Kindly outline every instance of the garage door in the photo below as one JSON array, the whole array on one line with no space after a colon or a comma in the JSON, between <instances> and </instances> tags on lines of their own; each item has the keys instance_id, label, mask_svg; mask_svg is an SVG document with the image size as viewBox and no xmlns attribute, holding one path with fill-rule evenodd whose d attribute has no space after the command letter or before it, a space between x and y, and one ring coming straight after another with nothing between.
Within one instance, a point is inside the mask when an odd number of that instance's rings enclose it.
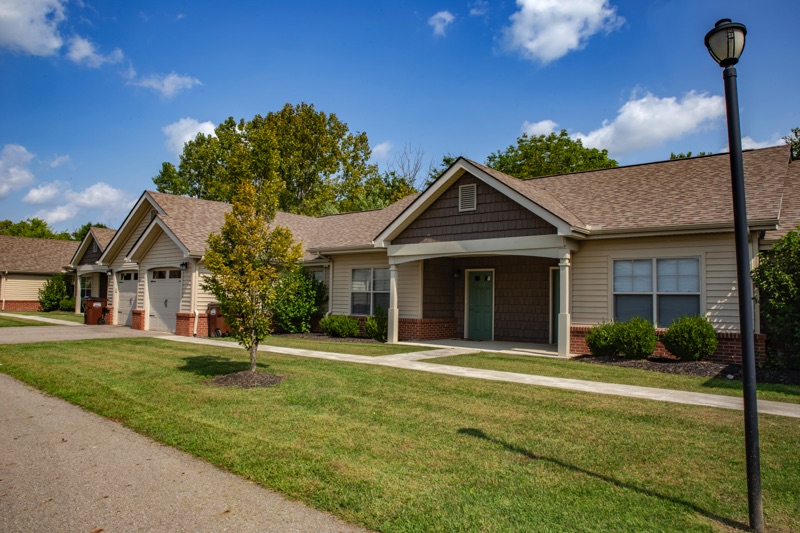
<instances>
[{"instance_id":1,"label":"garage door","mask_svg":"<svg viewBox=\"0 0 800 533\"><path fill-rule=\"evenodd\" d=\"M157 269L149 272L149 293L150 307L149 314L150 322L149 329L153 330L175 332L176 326L176 315L179 311L181 288L181 271L177 269Z\"/></svg>"},{"instance_id":2,"label":"garage door","mask_svg":"<svg viewBox=\"0 0 800 533\"><path fill-rule=\"evenodd\" d=\"M116 323L122 325L131 327L132 323L132 310L136 308L136 303L138 283L138 272L120 272L118 276L119 297L118 298L118 314Z\"/></svg>"}]
</instances>

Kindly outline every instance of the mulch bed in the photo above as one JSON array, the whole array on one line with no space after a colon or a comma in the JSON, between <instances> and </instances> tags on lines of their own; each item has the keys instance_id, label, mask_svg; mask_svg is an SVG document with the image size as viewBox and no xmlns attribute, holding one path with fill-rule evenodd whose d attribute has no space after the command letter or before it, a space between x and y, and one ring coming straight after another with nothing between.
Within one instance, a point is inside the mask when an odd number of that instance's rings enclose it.
<instances>
[{"instance_id":1,"label":"mulch bed","mask_svg":"<svg viewBox=\"0 0 800 533\"><path fill-rule=\"evenodd\" d=\"M208 382L209 385L224 387L239 387L245 389L260 387L267 387L275 385L284 380L284 377L263 372L252 372L248 370L225 375L218 376Z\"/></svg>"},{"instance_id":2,"label":"mulch bed","mask_svg":"<svg viewBox=\"0 0 800 533\"><path fill-rule=\"evenodd\" d=\"M617 357L602 357L585 355L574 358L573 360L593 364L602 364L641 369L663 373L689 375L710 378L718 378L742 381L742 370L741 365L709 362L705 361L689 362L666 358L652 358L641 360L628 360ZM761 383L800 385L800 371L768 367L756 368L756 382Z\"/></svg>"}]
</instances>

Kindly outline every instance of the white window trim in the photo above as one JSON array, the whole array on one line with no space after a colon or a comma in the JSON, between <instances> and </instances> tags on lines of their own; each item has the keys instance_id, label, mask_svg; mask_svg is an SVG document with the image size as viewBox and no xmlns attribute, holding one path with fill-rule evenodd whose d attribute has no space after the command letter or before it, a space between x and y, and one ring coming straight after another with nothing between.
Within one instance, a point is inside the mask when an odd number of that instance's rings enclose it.
<instances>
[{"instance_id":1,"label":"white window trim","mask_svg":"<svg viewBox=\"0 0 800 533\"><path fill-rule=\"evenodd\" d=\"M658 325L658 295L697 295L699 302L699 315L708 317L705 293L706 289L705 254L691 255L679 255L669 254L661 255L645 254L615 257L609 257L609 264L608 269L609 275L608 280L610 319L614 320L616 316L616 295L647 295L652 296L652 309L653 323L656 328L664 328ZM698 259L699 292L659 292L657 282L657 261L670 259ZM619 261L636 261L639 260L650 260L652 264L652 291L644 293L640 292L615 292L614 287L614 262Z\"/></svg>"},{"instance_id":2,"label":"white window trim","mask_svg":"<svg viewBox=\"0 0 800 533\"><path fill-rule=\"evenodd\" d=\"M389 271L389 267L363 267L361 268L350 268L350 275L349 308L349 314L352 316L373 316L375 311L373 308L374 294L390 294L390 290L384 291L375 291L373 288L375 270L384 270ZM352 296L354 293L363 294L369 294L370 313L368 314L353 313L353 303ZM354 291L352 287L353 279L353 272L360 270L370 270L370 276L368 282L368 291Z\"/></svg>"}]
</instances>

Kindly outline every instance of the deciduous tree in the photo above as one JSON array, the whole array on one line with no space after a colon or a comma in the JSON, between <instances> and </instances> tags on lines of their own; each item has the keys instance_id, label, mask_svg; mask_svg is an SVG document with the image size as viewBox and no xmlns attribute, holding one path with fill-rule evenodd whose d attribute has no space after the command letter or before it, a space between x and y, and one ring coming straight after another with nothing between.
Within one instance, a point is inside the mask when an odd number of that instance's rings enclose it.
<instances>
[{"instance_id":1,"label":"deciduous tree","mask_svg":"<svg viewBox=\"0 0 800 533\"><path fill-rule=\"evenodd\" d=\"M226 214L220 233L209 235L206 256L206 265L211 273L203 283L203 287L214 295L219 302L220 309L231 327L231 333L250 354L250 371L255 373L258 344L271 334L271 312L276 286L283 272L298 268L302 253L300 244L294 243L291 232L285 227L271 226L277 207L277 197L284 184L274 176L274 167L268 164L272 169L256 187L257 179L244 179L239 181L230 212Z\"/></svg>"},{"instance_id":2,"label":"deciduous tree","mask_svg":"<svg viewBox=\"0 0 800 533\"><path fill-rule=\"evenodd\" d=\"M72 238L68 232L56 232L44 220L34 217L16 223L9 220L4 220L0 221L0 235L5 235L23 237L40 238L62 240L71 240Z\"/></svg>"},{"instance_id":3,"label":"deciduous tree","mask_svg":"<svg viewBox=\"0 0 800 533\"><path fill-rule=\"evenodd\" d=\"M548 135L531 136L524 134L517 139L516 145L511 145L503 151L499 151L489 155L486 162L487 166L518 178L526 178L616 167L618 162L609 158L607 150L584 147L580 139L572 139L564 129L558 134L553 132Z\"/></svg>"}]
</instances>

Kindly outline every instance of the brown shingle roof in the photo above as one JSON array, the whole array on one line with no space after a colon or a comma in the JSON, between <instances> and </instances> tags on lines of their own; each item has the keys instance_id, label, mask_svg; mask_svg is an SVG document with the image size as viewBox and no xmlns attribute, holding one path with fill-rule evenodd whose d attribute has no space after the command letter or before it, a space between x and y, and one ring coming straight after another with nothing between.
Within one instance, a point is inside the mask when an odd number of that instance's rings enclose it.
<instances>
[{"instance_id":1,"label":"brown shingle roof","mask_svg":"<svg viewBox=\"0 0 800 533\"><path fill-rule=\"evenodd\" d=\"M117 230L113 229L95 227L91 227L90 230L93 235L95 240L100 248L103 250L107 247Z\"/></svg>"},{"instance_id":2,"label":"brown shingle roof","mask_svg":"<svg viewBox=\"0 0 800 533\"><path fill-rule=\"evenodd\" d=\"M0 235L0 271L5 272L28 273L39 273L48 274L61 272L64 266L68 265L79 245L78 241L71 241L35 238L16 237Z\"/></svg>"},{"instance_id":3,"label":"brown shingle roof","mask_svg":"<svg viewBox=\"0 0 800 533\"><path fill-rule=\"evenodd\" d=\"M297 241L302 241L305 250L320 250L345 247L370 246L374 237L410 203L416 195L412 195L384 209L326 216L318 218L307 216L280 212L276 214L273 224L289 227ZM167 226L193 255L201 255L205 249L208 235L213 232L218 232L224 222L224 214L230 210L230 204L149 191L147 192L167 215L159 215ZM305 259L311 259L315 255L306 253Z\"/></svg>"}]
</instances>

